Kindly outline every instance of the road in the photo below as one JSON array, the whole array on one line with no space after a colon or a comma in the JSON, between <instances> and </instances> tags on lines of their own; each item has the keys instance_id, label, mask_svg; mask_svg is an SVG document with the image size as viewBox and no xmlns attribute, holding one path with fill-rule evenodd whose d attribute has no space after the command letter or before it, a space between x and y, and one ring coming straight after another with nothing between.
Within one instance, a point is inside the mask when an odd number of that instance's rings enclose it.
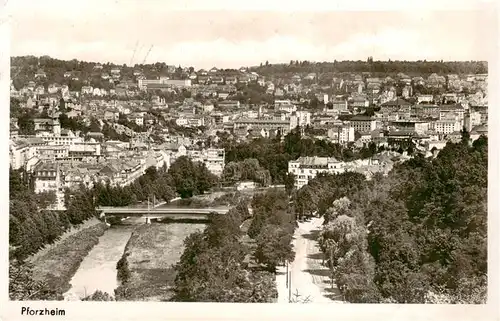
<instances>
[{"instance_id":1,"label":"road","mask_svg":"<svg viewBox=\"0 0 500 321\"><path fill-rule=\"evenodd\" d=\"M290 295L292 302L313 303L344 303L340 300L341 296L335 285L332 290L329 274L329 268L322 266L322 254L315 239L323 223L323 218L313 218L312 220L300 223L295 232L293 244L296 255L294 261L289 264L289 272L291 272L291 289L287 288L286 281L286 267L279 267L276 279L278 290L278 303L289 303Z\"/></svg>"}]
</instances>

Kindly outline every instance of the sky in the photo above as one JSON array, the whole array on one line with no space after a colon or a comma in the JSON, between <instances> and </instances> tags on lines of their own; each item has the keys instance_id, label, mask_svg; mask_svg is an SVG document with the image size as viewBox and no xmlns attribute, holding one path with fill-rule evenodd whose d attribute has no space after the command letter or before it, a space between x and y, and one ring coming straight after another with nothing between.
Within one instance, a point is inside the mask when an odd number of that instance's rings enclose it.
<instances>
[{"instance_id":1,"label":"sky","mask_svg":"<svg viewBox=\"0 0 500 321\"><path fill-rule=\"evenodd\" d=\"M297 6L290 0L280 2L253 0L254 7L241 9L223 2L213 2L177 1L175 6L171 0L112 1L108 0L62 1L49 0L43 1L16 0L8 4L11 33L11 56L28 55L48 55L54 58L131 64L160 62L198 68L234 68L257 65L262 62L279 63L294 60L322 61L345 60L365 60L370 55L376 60L487 60L492 37L492 30L496 30L495 18L483 1L454 2L421 0L418 4L402 6L397 2L386 1L386 6L363 1L356 8L341 1L327 8L312 5L315 0L303 1L309 7Z\"/></svg>"}]
</instances>

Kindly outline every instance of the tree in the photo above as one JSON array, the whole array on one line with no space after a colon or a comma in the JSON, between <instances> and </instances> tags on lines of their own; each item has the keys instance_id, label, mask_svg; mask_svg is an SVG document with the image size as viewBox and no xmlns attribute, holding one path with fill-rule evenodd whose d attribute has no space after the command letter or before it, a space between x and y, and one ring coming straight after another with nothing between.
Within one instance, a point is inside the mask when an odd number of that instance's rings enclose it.
<instances>
[{"instance_id":1,"label":"tree","mask_svg":"<svg viewBox=\"0 0 500 321\"><path fill-rule=\"evenodd\" d=\"M10 102L10 117L13 118L18 118L22 111L20 107L20 103L19 99L11 97Z\"/></svg>"},{"instance_id":2,"label":"tree","mask_svg":"<svg viewBox=\"0 0 500 321\"><path fill-rule=\"evenodd\" d=\"M283 224L282 227L289 228L294 220L292 215L289 210L288 203L288 198L285 192L277 189L271 189L262 194L256 194L252 200L253 214L253 218L248 231L248 235L252 238L256 239L259 233L260 233L264 226L271 223L277 225Z\"/></svg>"},{"instance_id":3,"label":"tree","mask_svg":"<svg viewBox=\"0 0 500 321\"><path fill-rule=\"evenodd\" d=\"M84 301L114 301L114 299L111 295L106 292L103 292L99 290L96 290L92 295L87 296L81 300Z\"/></svg>"},{"instance_id":4,"label":"tree","mask_svg":"<svg viewBox=\"0 0 500 321\"><path fill-rule=\"evenodd\" d=\"M342 215L346 215L348 212L349 208L351 204L350 200L346 197L342 197L342 198L335 200L332 205L327 211L324 216L325 220L325 224L326 224L331 221L333 221L338 217Z\"/></svg>"},{"instance_id":5,"label":"tree","mask_svg":"<svg viewBox=\"0 0 500 321\"><path fill-rule=\"evenodd\" d=\"M286 260L293 261L294 255L291 244L292 239L292 235L282 228L271 225L266 225L260 233L257 239L257 246L254 254L257 261L258 262L265 265L270 272L275 272L277 266L283 264Z\"/></svg>"},{"instance_id":6,"label":"tree","mask_svg":"<svg viewBox=\"0 0 500 321\"><path fill-rule=\"evenodd\" d=\"M53 205L56 201L56 195L53 191L51 192L43 192L35 195L40 208L46 208L51 205Z\"/></svg>"},{"instance_id":7,"label":"tree","mask_svg":"<svg viewBox=\"0 0 500 321\"><path fill-rule=\"evenodd\" d=\"M31 115L27 112L24 112L18 117L19 135L34 135L35 133L35 128L34 121Z\"/></svg>"},{"instance_id":8,"label":"tree","mask_svg":"<svg viewBox=\"0 0 500 321\"><path fill-rule=\"evenodd\" d=\"M295 175L292 173L287 173L285 177L285 182L284 180L285 185L285 189L288 195L290 196L295 185Z\"/></svg>"},{"instance_id":9,"label":"tree","mask_svg":"<svg viewBox=\"0 0 500 321\"><path fill-rule=\"evenodd\" d=\"M16 260L10 260L9 265L9 298L12 300L28 300L32 301L43 300L57 300L61 298L54 290L50 289L45 282L34 279L33 275L32 266L27 262L22 263Z\"/></svg>"},{"instance_id":10,"label":"tree","mask_svg":"<svg viewBox=\"0 0 500 321\"><path fill-rule=\"evenodd\" d=\"M101 127L97 119L93 118L92 117L91 122L88 131L91 132L101 132Z\"/></svg>"},{"instance_id":11,"label":"tree","mask_svg":"<svg viewBox=\"0 0 500 321\"><path fill-rule=\"evenodd\" d=\"M59 103L59 111L62 113L66 113L66 110L67 112L65 105L66 107L65 100L62 98L60 98Z\"/></svg>"},{"instance_id":12,"label":"tree","mask_svg":"<svg viewBox=\"0 0 500 321\"><path fill-rule=\"evenodd\" d=\"M176 191L183 199L198 194L202 194L215 184L215 178L202 163L196 164L192 162L187 156L180 156L171 166L168 173L172 178Z\"/></svg>"},{"instance_id":13,"label":"tree","mask_svg":"<svg viewBox=\"0 0 500 321\"><path fill-rule=\"evenodd\" d=\"M461 131L461 143L465 145L466 146L468 146L470 139L470 134L464 126L463 129Z\"/></svg>"},{"instance_id":14,"label":"tree","mask_svg":"<svg viewBox=\"0 0 500 321\"><path fill-rule=\"evenodd\" d=\"M179 262L175 268L177 272L175 283L176 301L183 301L214 302L240 302L244 301L239 290L245 283L245 273L241 265L244 255L242 247L236 242L223 243L221 248L209 246L202 233L196 233L188 237L185 242L186 246L185 250Z\"/></svg>"}]
</instances>

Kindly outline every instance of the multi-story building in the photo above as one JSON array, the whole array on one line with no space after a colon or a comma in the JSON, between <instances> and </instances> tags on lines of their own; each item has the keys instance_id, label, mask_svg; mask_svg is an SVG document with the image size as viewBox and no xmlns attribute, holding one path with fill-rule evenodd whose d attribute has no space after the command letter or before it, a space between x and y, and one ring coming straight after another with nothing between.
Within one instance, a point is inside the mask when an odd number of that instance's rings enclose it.
<instances>
[{"instance_id":1,"label":"multi-story building","mask_svg":"<svg viewBox=\"0 0 500 321\"><path fill-rule=\"evenodd\" d=\"M464 126L469 132L473 129L472 128L481 124L481 114L478 112L473 111L469 111L464 114Z\"/></svg>"},{"instance_id":2,"label":"multi-story building","mask_svg":"<svg viewBox=\"0 0 500 321\"><path fill-rule=\"evenodd\" d=\"M463 107L460 105L443 105L445 106L441 106L439 114L439 120L452 120L463 121L464 119L464 115L465 111Z\"/></svg>"},{"instance_id":3,"label":"multi-story building","mask_svg":"<svg viewBox=\"0 0 500 321\"><path fill-rule=\"evenodd\" d=\"M92 171L87 168L80 166L68 165L64 166L63 164L61 171L61 184L66 188L72 189L77 188L82 184L88 188L92 188L94 179L96 178L97 170Z\"/></svg>"},{"instance_id":4,"label":"multi-story building","mask_svg":"<svg viewBox=\"0 0 500 321\"><path fill-rule=\"evenodd\" d=\"M279 111L283 111L287 113L292 113L296 111L297 111L297 107L289 100L275 100L274 104L275 108L275 110Z\"/></svg>"},{"instance_id":5,"label":"multi-story building","mask_svg":"<svg viewBox=\"0 0 500 321\"><path fill-rule=\"evenodd\" d=\"M61 130L59 119L55 118L51 119L52 118L36 118L33 120L34 124L34 128L35 132L43 132L52 133L56 135L60 134Z\"/></svg>"},{"instance_id":6,"label":"multi-story building","mask_svg":"<svg viewBox=\"0 0 500 321\"><path fill-rule=\"evenodd\" d=\"M10 166L15 170L19 169L25 165L28 159L28 153L30 145L27 142L23 141L10 141L9 146L9 154Z\"/></svg>"},{"instance_id":7,"label":"multi-story building","mask_svg":"<svg viewBox=\"0 0 500 321\"><path fill-rule=\"evenodd\" d=\"M84 141L84 139L75 135L71 132L68 132L67 135L58 135L46 133L41 134L37 134L37 137L41 138L43 141L50 145L72 145L76 143L80 143Z\"/></svg>"},{"instance_id":8,"label":"multi-story building","mask_svg":"<svg viewBox=\"0 0 500 321\"><path fill-rule=\"evenodd\" d=\"M456 120L439 120L432 123L431 124L431 128L432 130L433 128L436 133L445 134L451 134L451 133L460 131L462 129L461 122Z\"/></svg>"},{"instance_id":9,"label":"multi-story building","mask_svg":"<svg viewBox=\"0 0 500 321\"><path fill-rule=\"evenodd\" d=\"M335 142L340 144L344 144L350 142L354 142L355 140L355 136L354 129L352 126L348 125L343 125L339 126L335 126L329 129L328 130L328 137L332 139Z\"/></svg>"},{"instance_id":10,"label":"multi-story building","mask_svg":"<svg viewBox=\"0 0 500 321\"><path fill-rule=\"evenodd\" d=\"M84 142L76 142L73 144L68 146L68 156L70 159L87 160L98 160L101 156L101 145L99 142L91 141Z\"/></svg>"},{"instance_id":11,"label":"multi-story building","mask_svg":"<svg viewBox=\"0 0 500 321\"><path fill-rule=\"evenodd\" d=\"M240 102L235 100L226 100L217 103L217 106L222 109L239 109L240 107Z\"/></svg>"},{"instance_id":12,"label":"multi-story building","mask_svg":"<svg viewBox=\"0 0 500 321\"><path fill-rule=\"evenodd\" d=\"M55 162L55 161L64 159L68 158L69 150L69 146L65 145L47 145L45 146L39 146L37 149L37 156L40 160L45 161Z\"/></svg>"},{"instance_id":13,"label":"multi-story building","mask_svg":"<svg viewBox=\"0 0 500 321\"><path fill-rule=\"evenodd\" d=\"M62 187L60 183L60 171L59 164L51 162L42 162L34 169L35 193L50 192L58 193L58 192L62 191Z\"/></svg>"},{"instance_id":14,"label":"multi-story building","mask_svg":"<svg viewBox=\"0 0 500 321\"><path fill-rule=\"evenodd\" d=\"M108 162L99 172L98 179L102 182L109 182L113 186L118 186L122 187L126 186L130 184L140 177L144 173L144 169L140 161L133 159L128 160L113 160Z\"/></svg>"},{"instance_id":15,"label":"multi-story building","mask_svg":"<svg viewBox=\"0 0 500 321\"><path fill-rule=\"evenodd\" d=\"M152 90L174 88L178 88L191 87L192 83L191 79L180 80L176 79L168 79L168 77L161 77L158 79L138 79L138 85L139 89L144 90Z\"/></svg>"},{"instance_id":16,"label":"multi-story building","mask_svg":"<svg viewBox=\"0 0 500 321\"><path fill-rule=\"evenodd\" d=\"M413 131L419 134L423 134L429 130L429 122L417 120L396 120L394 121L390 121L389 124L390 127L398 131Z\"/></svg>"},{"instance_id":17,"label":"multi-story building","mask_svg":"<svg viewBox=\"0 0 500 321\"><path fill-rule=\"evenodd\" d=\"M432 103L434 100L434 96L429 94L420 94L416 96L417 98L417 103Z\"/></svg>"},{"instance_id":18,"label":"multi-story building","mask_svg":"<svg viewBox=\"0 0 500 321\"><path fill-rule=\"evenodd\" d=\"M289 161L288 166L288 172L295 175L295 187L298 189L308 184L309 180L315 178L317 174L322 173L339 174L345 172L345 163L336 159L332 157L299 157L298 159L293 161Z\"/></svg>"},{"instance_id":19,"label":"multi-story building","mask_svg":"<svg viewBox=\"0 0 500 321\"><path fill-rule=\"evenodd\" d=\"M349 122L356 132L370 132L376 129L376 119L368 116L360 115L356 115L351 118Z\"/></svg>"},{"instance_id":20,"label":"multi-story building","mask_svg":"<svg viewBox=\"0 0 500 321\"><path fill-rule=\"evenodd\" d=\"M288 133L290 130L290 120L272 119L259 119L242 118L235 120L233 126L233 130L244 128L248 130L252 129L253 130L259 131L263 129L267 131L276 131L274 132L280 131L282 135Z\"/></svg>"},{"instance_id":21,"label":"multi-story building","mask_svg":"<svg viewBox=\"0 0 500 321\"><path fill-rule=\"evenodd\" d=\"M216 126L217 125L221 125L225 123L229 122L229 116L221 113L215 113L211 115L211 116Z\"/></svg>"},{"instance_id":22,"label":"multi-story building","mask_svg":"<svg viewBox=\"0 0 500 321\"><path fill-rule=\"evenodd\" d=\"M293 129L299 126L304 127L311 124L311 113L306 111L297 111L292 115L290 117L290 129Z\"/></svg>"},{"instance_id":23,"label":"multi-story building","mask_svg":"<svg viewBox=\"0 0 500 321\"><path fill-rule=\"evenodd\" d=\"M326 114L338 114L342 112L343 111L347 111L348 109L348 105L347 101L343 100L334 100L330 103L327 103L324 110Z\"/></svg>"},{"instance_id":24,"label":"multi-story building","mask_svg":"<svg viewBox=\"0 0 500 321\"><path fill-rule=\"evenodd\" d=\"M357 108L363 109L364 108L368 108L369 106L369 100L365 98L361 97L357 97L353 99L350 104L351 104L352 107Z\"/></svg>"},{"instance_id":25,"label":"multi-story building","mask_svg":"<svg viewBox=\"0 0 500 321\"><path fill-rule=\"evenodd\" d=\"M438 118L440 113L440 111L439 106L435 105L424 104L420 104L418 105L412 106L411 113L416 117L429 117Z\"/></svg>"},{"instance_id":26,"label":"multi-story building","mask_svg":"<svg viewBox=\"0 0 500 321\"><path fill-rule=\"evenodd\" d=\"M188 151L188 156L190 156L193 161L199 161L205 164L208 170L213 174L218 176L222 175L224 169L225 163L225 149L205 149L197 153L194 151Z\"/></svg>"}]
</instances>

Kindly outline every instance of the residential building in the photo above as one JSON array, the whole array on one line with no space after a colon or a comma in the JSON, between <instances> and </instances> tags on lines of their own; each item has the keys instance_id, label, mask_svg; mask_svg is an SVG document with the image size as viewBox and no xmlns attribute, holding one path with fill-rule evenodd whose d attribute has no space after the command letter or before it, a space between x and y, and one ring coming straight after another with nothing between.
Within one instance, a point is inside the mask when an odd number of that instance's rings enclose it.
<instances>
[{"instance_id":1,"label":"residential building","mask_svg":"<svg viewBox=\"0 0 500 321\"><path fill-rule=\"evenodd\" d=\"M423 134L429 130L429 122L425 121L415 120L394 120L396 121L391 121L389 122L389 126L397 131L413 131L419 134Z\"/></svg>"},{"instance_id":2,"label":"residential building","mask_svg":"<svg viewBox=\"0 0 500 321\"><path fill-rule=\"evenodd\" d=\"M139 126L144 126L144 115L140 113L134 113L127 116L127 117L129 121L133 122Z\"/></svg>"},{"instance_id":3,"label":"residential building","mask_svg":"<svg viewBox=\"0 0 500 321\"><path fill-rule=\"evenodd\" d=\"M303 127L307 126L311 124L311 113L307 111L296 111L295 113L290 116L290 129L292 129L298 127L298 126Z\"/></svg>"},{"instance_id":4,"label":"residential building","mask_svg":"<svg viewBox=\"0 0 500 321\"><path fill-rule=\"evenodd\" d=\"M275 110L280 111L284 111L288 113L296 112L297 108L290 100L275 100L274 103Z\"/></svg>"},{"instance_id":5,"label":"residential building","mask_svg":"<svg viewBox=\"0 0 500 321\"><path fill-rule=\"evenodd\" d=\"M9 143L9 154L10 166L15 170L19 169L25 165L28 159L28 154L30 146L28 142L23 141L19 140L11 140Z\"/></svg>"},{"instance_id":6,"label":"residential building","mask_svg":"<svg viewBox=\"0 0 500 321\"><path fill-rule=\"evenodd\" d=\"M240 107L240 102L235 100L224 100L226 101L217 102L217 106L220 108L225 109L239 109Z\"/></svg>"},{"instance_id":7,"label":"residential building","mask_svg":"<svg viewBox=\"0 0 500 321\"><path fill-rule=\"evenodd\" d=\"M363 109L364 108L368 108L369 106L369 100L365 98L359 97L357 97L353 99L350 104L351 104L351 106L355 108L359 108Z\"/></svg>"},{"instance_id":8,"label":"residential building","mask_svg":"<svg viewBox=\"0 0 500 321\"><path fill-rule=\"evenodd\" d=\"M419 94L415 97L417 98L417 103L425 103L429 104L433 102L434 100L434 99L433 95L429 94Z\"/></svg>"},{"instance_id":9,"label":"residential building","mask_svg":"<svg viewBox=\"0 0 500 321\"><path fill-rule=\"evenodd\" d=\"M293 161L289 161L288 166L288 172L295 176L295 187L298 189L308 184L309 180L315 178L317 174L322 173L339 174L345 172L345 163L336 159L332 157L299 157L298 159Z\"/></svg>"},{"instance_id":10,"label":"residential building","mask_svg":"<svg viewBox=\"0 0 500 321\"><path fill-rule=\"evenodd\" d=\"M92 141L80 142L76 142L73 144L68 146L68 157L71 159L76 160L74 159L87 161L92 160L98 160L101 156L101 144L97 142L90 140Z\"/></svg>"},{"instance_id":11,"label":"residential building","mask_svg":"<svg viewBox=\"0 0 500 321\"><path fill-rule=\"evenodd\" d=\"M50 162L55 162L55 161L64 159L68 158L68 156L69 146L65 145L47 145L45 146L38 146L37 149L37 156L40 160Z\"/></svg>"},{"instance_id":12,"label":"residential building","mask_svg":"<svg viewBox=\"0 0 500 321\"><path fill-rule=\"evenodd\" d=\"M328 103L325 105L325 109L324 111L328 114L338 114L343 111L347 111L348 109L348 105L347 101L343 100L334 100L330 103Z\"/></svg>"},{"instance_id":13,"label":"residential building","mask_svg":"<svg viewBox=\"0 0 500 321\"><path fill-rule=\"evenodd\" d=\"M290 129L290 120L272 119L257 119L242 118L235 120L233 126L233 130L243 128L255 130L259 131L262 129L275 132L279 131L283 134L288 133Z\"/></svg>"},{"instance_id":14,"label":"residential building","mask_svg":"<svg viewBox=\"0 0 500 321\"><path fill-rule=\"evenodd\" d=\"M469 111L465 113L464 118L464 125L468 132L469 130L469 133L472 129L472 128L481 124L481 115L479 112L471 111L473 112Z\"/></svg>"},{"instance_id":15,"label":"residential building","mask_svg":"<svg viewBox=\"0 0 500 321\"><path fill-rule=\"evenodd\" d=\"M34 189L35 193L52 192L56 193L62 191L61 180L60 173L59 164L52 162L42 162L34 168Z\"/></svg>"},{"instance_id":16,"label":"residential building","mask_svg":"<svg viewBox=\"0 0 500 321\"><path fill-rule=\"evenodd\" d=\"M460 121L452 120L439 120L432 123L431 124L431 129L433 129L436 133L445 134L450 134L454 132L459 131L462 129L461 123Z\"/></svg>"},{"instance_id":17,"label":"residential building","mask_svg":"<svg viewBox=\"0 0 500 321\"><path fill-rule=\"evenodd\" d=\"M190 150L187 151L187 155L194 161L198 161L204 163L208 170L213 174L217 176L221 176L224 169L225 163L225 149L214 149L208 148L210 149L205 149L200 151Z\"/></svg>"},{"instance_id":18,"label":"residential building","mask_svg":"<svg viewBox=\"0 0 500 321\"><path fill-rule=\"evenodd\" d=\"M52 133L56 135L60 134L61 129L60 127L60 123L58 118L36 118L32 121L34 121L34 128L35 132L45 132Z\"/></svg>"},{"instance_id":19,"label":"residential building","mask_svg":"<svg viewBox=\"0 0 500 321\"><path fill-rule=\"evenodd\" d=\"M424 117L426 117L439 118L440 112L439 106L435 105L423 104L417 104L419 105L412 106L412 107L411 111L414 116L419 118Z\"/></svg>"},{"instance_id":20,"label":"residential building","mask_svg":"<svg viewBox=\"0 0 500 321\"><path fill-rule=\"evenodd\" d=\"M339 144L344 144L350 142L354 142L355 140L355 132L353 127L348 124L344 125L336 126L328 129L327 136L335 142Z\"/></svg>"},{"instance_id":21,"label":"residential building","mask_svg":"<svg viewBox=\"0 0 500 321\"><path fill-rule=\"evenodd\" d=\"M376 119L368 116L361 115L357 115L352 117L349 121L354 130L358 132L370 132L376 129Z\"/></svg>"},{"instance_id":22,"label":"residential building","mask_svg":"<svg viewBox=\"0 0 500 321\"><path fill-rule=\"evenodd\" d=\"M455 104L453 105L442 105L440 108L439 115L439 119L442 120L455 120L462 121L464 120L464 116L465 110L461 105Z\"/></svg>"}]
</instances>

